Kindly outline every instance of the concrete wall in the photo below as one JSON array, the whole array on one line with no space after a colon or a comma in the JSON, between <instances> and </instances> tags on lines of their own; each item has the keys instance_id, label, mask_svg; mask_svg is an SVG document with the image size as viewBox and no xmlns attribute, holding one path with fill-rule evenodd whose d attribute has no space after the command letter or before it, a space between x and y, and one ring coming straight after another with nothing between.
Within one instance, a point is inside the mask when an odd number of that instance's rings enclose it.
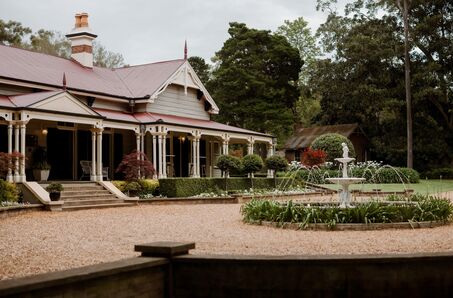
<instances>
[{"instance_id":1,"label":"concrete wall","mask_svg":"<svg viewBox=\"0 0 453 298\"><path fill-rule=\"evenodd\" d=\"M293 256L287 257L199 256L186 254L196 246L192 243L175 243L160 242L136 246L136 251L142 252L142 257L59 272L51 273L15 280L0 281L0 296L41 297L114 297L301 297L453 297L453 254L449 253L439 254L355 256Z\"/></svg>"}]
</instances>

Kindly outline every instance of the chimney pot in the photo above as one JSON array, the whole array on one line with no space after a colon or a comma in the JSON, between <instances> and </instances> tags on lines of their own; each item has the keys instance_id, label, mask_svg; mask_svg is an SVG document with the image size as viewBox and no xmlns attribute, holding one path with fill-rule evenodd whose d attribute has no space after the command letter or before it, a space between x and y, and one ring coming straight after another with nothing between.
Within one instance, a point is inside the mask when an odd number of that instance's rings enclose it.
<instances>
[{"instance_id":1,"label":"chimney pot","mask_svg":"<svg viewBox=\"0 0 453 298\"><path fill-rule=\"evenodd\" d=\"M80 24L81 26L82 27L88 27L88 13L82 13L80 14L81 20Z\"/></svg>"},{"instance_id":2,"label":"chimney pot","mask_svg":"<svg viewBox=\"0 0 453 298\"><path fill-rule=\"evenodd\" d=\"M76 14L75 17L75 28L77 28L81 27L81 16L80 14Z\"/></svg>"}]
</instances>

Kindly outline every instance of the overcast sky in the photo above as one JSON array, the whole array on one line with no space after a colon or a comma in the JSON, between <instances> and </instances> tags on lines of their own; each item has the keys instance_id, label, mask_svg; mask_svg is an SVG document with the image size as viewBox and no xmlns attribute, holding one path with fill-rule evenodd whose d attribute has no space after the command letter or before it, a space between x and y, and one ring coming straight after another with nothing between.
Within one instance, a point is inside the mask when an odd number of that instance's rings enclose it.
<instances>
[{"instance_id":1,"label":"overcast sky","mask_svg":"<svg viewBox=\"0 0 453 298\"><path fill-rule=\"evenodd\" d=\"M126 63L132 65L182 58L184 41L188 40L189 56L200 56L208 60L222 47L223 43L228 37L228 23L233 21L242 22L253 28L274 30L287 19L292 20L301 16L307 20L314 31L325 19L327 14L316 11L316 0L168 0L164 1L146 0L42 0L38 1L12 0L0 0L0 18L4 20L16 20L35 31L39 29L55 30L67 34L74 25L74 14L80 12L88 12L90 28L98 35L97 40L110 50L122 54Z\"/></svg>"}]
</instances>

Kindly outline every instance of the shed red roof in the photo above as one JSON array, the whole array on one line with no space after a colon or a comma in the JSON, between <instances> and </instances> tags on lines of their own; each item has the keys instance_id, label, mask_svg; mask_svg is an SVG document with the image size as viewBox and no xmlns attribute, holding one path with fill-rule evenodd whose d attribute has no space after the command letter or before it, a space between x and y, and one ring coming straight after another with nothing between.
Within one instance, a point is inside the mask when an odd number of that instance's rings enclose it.
<instances>
[{"instance_id":1,"label":"shed red roof","mask_svg":"<svg viewBox=\"0 0 453 298\"><path fill-rule=\"evenodd\" d=\"M87 68L72 60L30 51L8 46L0 45L0 77L17 80L48 85L58 87L62 87L63 72L66 74L67 88L74 90L90 92L118 97L131 98L139 98L144 97L153 93L185 62L182 59L114 69L103 68L99 67Z\"/></svg>"}]
</instances>

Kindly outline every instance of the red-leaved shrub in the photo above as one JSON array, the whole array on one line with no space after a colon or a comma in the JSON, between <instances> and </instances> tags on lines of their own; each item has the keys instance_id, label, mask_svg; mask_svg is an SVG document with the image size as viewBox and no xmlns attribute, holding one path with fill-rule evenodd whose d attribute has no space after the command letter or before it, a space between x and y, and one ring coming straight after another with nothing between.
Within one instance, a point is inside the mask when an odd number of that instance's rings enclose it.
<instances>
[{"instance_id":1,"label":"red-leaved shrub","mask_svg":"<svg viewBox=\"0 0 453 298\"><path fill-rule=\"evenodd\" d=\"M129 154L124 156L121 162L116 170L117 173L123 173L126 181L136 181L143 178L150 178L154 175L155 171L153 164L149 161L146 155L142 152L138 152L135 150Z\"/></svg>"},{"instance_id":2,"label":"red-leaved shrub","mask_svg":"<svg viewBox=\"0 0 453 298\"><path fill-rule=\"evenodd\" d=\"M315 150L311 148L307 148L303 153L302 160L302 164L303 164L308 167L311 167L319 165L324 163L326 159L327 155L325 151L318 149Z\"/></svg>"},{"instance_id":3,"label":"red-leaved shrub","mask_svg":"<svg viewBox=\"0 0 453 298\"><path fill-rule=\"evenodd\" d=\"M15 165L16 160L20 160L24 156L18 152L14 152L10 154L4 152L0 152L0 178L6 178L7 173L9 168L13 173L16 169L16 163Z\"/></svg>"}]
</instances>

